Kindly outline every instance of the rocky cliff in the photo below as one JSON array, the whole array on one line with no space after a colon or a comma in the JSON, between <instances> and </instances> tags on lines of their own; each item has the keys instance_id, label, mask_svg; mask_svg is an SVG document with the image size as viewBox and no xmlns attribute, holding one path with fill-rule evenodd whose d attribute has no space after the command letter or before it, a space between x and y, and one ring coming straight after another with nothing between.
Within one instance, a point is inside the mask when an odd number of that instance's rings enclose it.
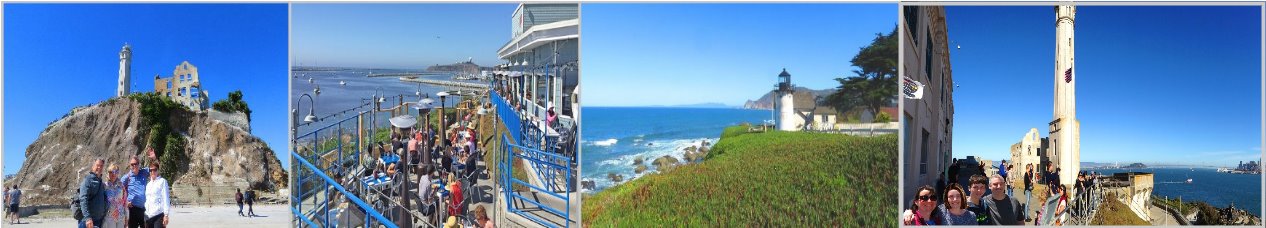
<instances>
[{"instance_id":1,"label":"rocky cliff","mask_svg":"<svg viewBox=\"0 0 1266 228\"><path fill-rule=\"evenodd\" d=\"M67 204L85 175L89 172L91 163L96 158L105 158L108 164L115 164L121 171L127 169L127 159L134 154L144 157L145 141L149 135L148 126L143 126L141 104L128 98L113 98L104 102L74 109L61 119L51 123L27 149L23 163L19 171L7 184L15 184L25 190L25 204ZM216 120L203 111L171 110L168 124L172 130L186 139L185 150L190 161L173 184L177 195L186 189L190 191L201 191L193 188L180 188L180 186L232 186L271 191L285 188L288 178L273 150L259 138L236 126Z\"/></svg>"}]
</instances>

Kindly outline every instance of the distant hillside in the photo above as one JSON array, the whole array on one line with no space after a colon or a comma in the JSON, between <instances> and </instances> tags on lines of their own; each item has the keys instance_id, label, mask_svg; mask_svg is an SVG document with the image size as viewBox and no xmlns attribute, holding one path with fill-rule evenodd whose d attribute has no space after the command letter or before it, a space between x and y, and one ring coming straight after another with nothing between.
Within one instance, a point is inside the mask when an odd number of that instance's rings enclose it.
<instances>
[{"instance_id":1,"label":"distant hillside","mask_svg":"<svg viewBox=\"0 0 1266 228\"><path fill-rule=\"evenodd\" d=\"M814 90L803 87L795 87L795 93L792 95L798 108L810 108L813 103L816 96L826 97L837 90L835 89ZM743 108L748 109L772 109L775 93L771 91L755 100L749 100L744 103ZM800 107L800 106L810 105L810 107Z\"/></svg>"},{"instance_id":2,"label":"distant hillside","mask_svg":"<svg viewBox=\"0 0 1266 228\"><path fill-rule=\"evenodd\" d=\"M709 102L707 103L688 104L678 105L664 105L650 106L653 107L661 107L682 108L740 108L736 106L730 106L722 103L716 102Z\"/></svg>"},{"instance_id":3,"label":"distant hillside","mask_svg":"<svg viewBox=\"0 0 1266 228\"><path fill-rule=\"evenodd\" d=\"M482 67L472 62L461 62L459 63L443 65L434 65L426 68L426 71L433 72L477 72L483 70L491 70L487 67Z\"/></svg>"}]
</instances>

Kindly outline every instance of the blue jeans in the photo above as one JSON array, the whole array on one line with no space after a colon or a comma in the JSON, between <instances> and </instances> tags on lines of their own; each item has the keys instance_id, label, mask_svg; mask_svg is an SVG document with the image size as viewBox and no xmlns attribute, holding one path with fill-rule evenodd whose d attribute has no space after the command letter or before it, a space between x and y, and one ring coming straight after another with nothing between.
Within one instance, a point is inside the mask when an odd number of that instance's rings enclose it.
<instances>
[{"instance_id":1,"label":"blue jeans","mask_svg":"<svg viewBox=\"0 0 1266 228\"><path fill-rule=\"evenodd\" d=\"M1030 202L1031 204L1031 199L1032 191L1031 189L1027 189L1024 191L1026 198L1026 202L1023 207L1026 219L1028 217L1027 215L1029 207Z\"/></svg>"}]
</instances>

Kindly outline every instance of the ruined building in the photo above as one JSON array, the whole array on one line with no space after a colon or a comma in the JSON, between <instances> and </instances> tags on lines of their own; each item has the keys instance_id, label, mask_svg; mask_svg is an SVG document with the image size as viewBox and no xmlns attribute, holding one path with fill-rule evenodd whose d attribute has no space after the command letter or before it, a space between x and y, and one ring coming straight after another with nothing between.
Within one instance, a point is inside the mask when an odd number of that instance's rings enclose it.
<instances>
[{"instance_id":1,"label":"ruined building","mask_svg":"<svg viewBox=\"0 0 1266 228\"><path fill-rule=\"evenodd\" d=\"M191 64L187 61L183 61L181 64L177 65L173 71L173 75L165 78L155 74L154 87L154 91L170 98L174 101L183 105L192 110L203 110L209 107L208 92L202 89L198 74L197 67Z\"/></svg>"}]
</instances>

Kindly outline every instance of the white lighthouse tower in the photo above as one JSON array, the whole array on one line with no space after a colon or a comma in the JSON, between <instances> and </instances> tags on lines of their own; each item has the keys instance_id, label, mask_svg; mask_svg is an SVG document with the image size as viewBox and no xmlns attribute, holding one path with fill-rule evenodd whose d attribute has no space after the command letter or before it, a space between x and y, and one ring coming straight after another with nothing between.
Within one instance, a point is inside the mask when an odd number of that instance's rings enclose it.
<instances>
[{"instance_id":1,"label":"white lighthouse tower","mask_svg":"<svg viewBox=\"0 0 1266 228\"><path fill-rule=\"evenodd\" d=\"M119 54L119 67L118 90L116 96L120 97L128 95L130 92L130 70L131 54L130 44L125 44Z\"/></svg>"},{"instance_id":2,"label":"white lighthouse tower","mask_svg":"<svg viewBox=\"0 0 1266 228\"><path fill-rule=\"evenodd\" d=\"M790 75L785 68L778 76L778 87L776 91L778 98L775 108L778 113L778 117L776 125L778 130L787 131L799 131L799 127L802 123L802 119L798 117L794 111L794 98L793 100L794 87L791 83L790 79Z\"/></svg>"},{"instance_id":3,"label":"white lighthouse tower","mask_svg":"<svg viewBox=\"0 0 1266 228\"><path fill-rule=\"evenodd\" d=\"M1075 6L1069 5L1055 6L1057 36L1056 40L1054 113L1053 119L1050 123L1051 154L1060 170L1060 182L1067 184L1075 183L1076 175L1080 170L1079 147L1079 135L1080 123L1076 116L1075 86L1078 79L1075 75L1074 38Z\"/></svg>"}]
</instances>

